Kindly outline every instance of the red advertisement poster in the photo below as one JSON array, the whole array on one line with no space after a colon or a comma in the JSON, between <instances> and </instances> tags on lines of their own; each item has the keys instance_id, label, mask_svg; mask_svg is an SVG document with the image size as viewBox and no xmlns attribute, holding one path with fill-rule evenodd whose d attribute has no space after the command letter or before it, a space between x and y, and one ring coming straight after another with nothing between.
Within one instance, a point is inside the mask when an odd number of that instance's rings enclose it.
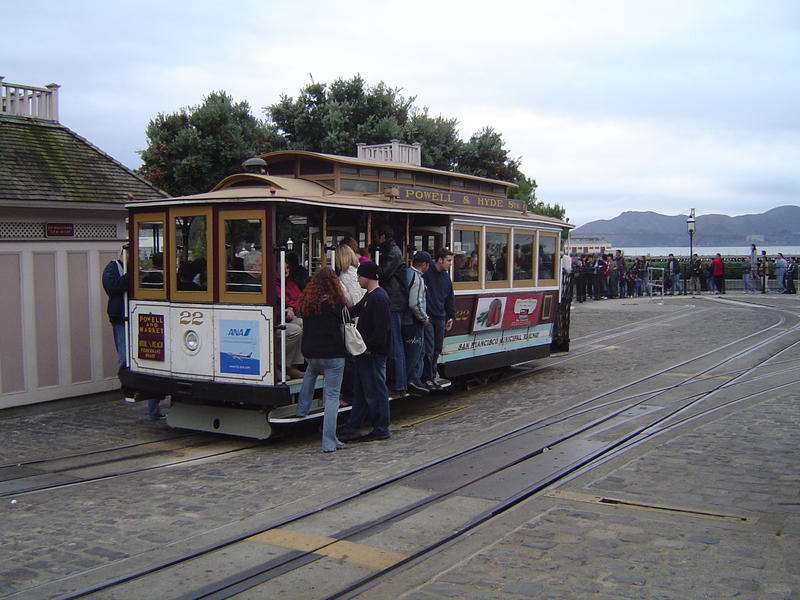
<instances>
[{"instance_id":1,"label":"red advertisement poster","mask_svg":"<svg viewBox=\"0 0 800 600\"><path fill-rule=\"evenodd\" d=\"M502 324L504 329L509 328L532 326L538 324L542 303L542 294L524 293L526 294L512 294L508 295Z\"/></svg>"},{"instance_id":2,"label":"red advertisement poster","mask_svg":"<svg viewBox=\"0 0 800 600\"><path fill-rule=\"evenodd\" d=\"M146 360L163 362L165 360L164 337L164 315L154 314L140 314L138 317L138 358Z\"/></svg>"}]
</instances>

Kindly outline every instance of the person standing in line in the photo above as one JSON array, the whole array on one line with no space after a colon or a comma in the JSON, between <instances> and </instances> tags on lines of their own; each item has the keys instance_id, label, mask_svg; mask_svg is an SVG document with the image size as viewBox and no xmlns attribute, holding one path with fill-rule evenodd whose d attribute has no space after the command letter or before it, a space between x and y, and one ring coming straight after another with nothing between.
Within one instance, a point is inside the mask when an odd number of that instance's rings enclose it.
<instances>
[{"instance_id":1,"label":"person standing in line","mask_svg":"<svg viewBox=\"0 0 800 600\"><path fill-rule=\"evenodd\" d=\"M762 293L767 293L768 291L769 268L767 255L766 254L766 250L762 250L757 265L757 274L760 284Z\"/></svg>"},{"instance_id":2,"label":"person standing in line","mask_svg":"<svg viewBox=\"0 0 800 600\"><path fill-rule=\"evenodd\" d=\"M754 293L755 291L752 284L752 264L749 256L745 256L742 268L742 274L744 290L745 293Z\"/></svg>"},{"instance_id":3,"label":"person standing in line","mask_svg":"<svg viewBox=\"0 0 800 600\"><path fill-rule=\"evenodd\" d=\"M307 365L298 399L296 416L305 417L309 412L318 374L324 376L324 387L323 391L324 409L322 436L322 452L333 452L345 445L336 438L336 425L338 413L340 392L347 353L344 343L341 326L344 321L342 313L346 303L339 281L333 269L329 267L321 267L314 275L305 287L300 297L300 309L304 317L302 349Z\"/></svg>"},{"instance_id":4,"label":"person standing in line","mask_svg":"<svg viewBox=\"0 0 800 600\"><path fill-rule=\"evenodd\" d=\"M784 284L785 289L784 293L789 294L795 294L796 290L794 281L797 271L796 259L794 257L790 257L787 262L786 272L784 276L785 286Z\"/></svg>"},{"instance_id":5,"label":"person standing in line","mask_svg":"<svg viewBox=\"0 0 800 600\"><path fill-rule=\"evenodd\" d=\"M778 253L775 262L775 275L777 290L778 293L783 293L785 290L784 277L787 265L786 259L782 253Z\"/></svg>"},{"instance_id":6,"label":"person standing in line","mask_svg":"<svg viewBox=\"0 0 800 600\"><path fill-rule=\"evenodd\" d=\"M680 279L680 265L678 260L674 256L674 254L670 253L668 259L665 272L667 278L671 285L670 290L668 295L673 295L676 293L680 294L682 291Z\"/></svg>"},{"instance_id":7,"label":"person standing in line","mask_svg":"<svg viewBox=\"0 0 800 600\"><path fill-rule=\"evenodd\" d=\"M721 256L718 252L715 257L711 262L712 272L717 294L725 294L724 264L722 260Z\"/></svg>"},{"instance_id":8,"label":"person standing in line","mask_svg":"<svg viewBox=\"0 0 800 600\"><path fill-rule=\"evenodd\" d=\"M750 247L749 254L751 265L751 271L754 277L754 281L755 285L754 287L756 291L760 289L759 286L758 264L758 259L757 248L755 243L751 243Z\"/></svg>"},{"instance_id":9,"label":"person standing in line","mask_svg":"<svg viewBox=\"0 0 800 600\"><path fill-rule=\"evenodd\" d=\"M127 366L127 349L125 325L125 296L128 289L129 279L120 258L109 262L106 266L102 275L103 288L108 296L107 313L113 329L114 339L118 357L118 371ZM151 420L158 420L166 418L160 409L160 398L148 398L148 415ZM139 395L137 392L134 398L138 399Z\"/></svg>"},{"instance_id":10,"label":"person standing in line","mask_svg":"<svg viewBox=\"0 0 800 600\"><path fill-rule=\"evenodd\" d=\"M356 365L356 389L352 404L350 416L339 437L340 441L363 442L388 439L391 435L389 429L390 419L388 389L386 383L386 370L387 356L391 350L391 312L389 296L379 284L380 268L374 262L370 261L360 265L357 272L360 285L366 290L366 295L350 310L352 317L358 317L357 328L367 347L366 352L354 357ZM360 429L365 417L369 418L372 428L368 434L362 435Z\"/></svg>"},{"instance_id":11,"label":"person standing in line","mask_svg":"<svg viewBox=\"0 0 800 600\"><path fill-rule=\"evenodd\" d=\"M391 351L388 356L387 371L387 381L390 390L400 395L405 394L407 386L406 375L405 354L403 346L402 327L402 316L408 308L408 290L402 254L394 239L394 233L391 225L385 224L378 230L379 253L379 265L382 271L381 286L389 296L390 300L391 313L390 320L392 337L391 342Z\"/></svg>"},{"instance_id":12,"label":"person standing in line","mask_svg":"<svg viewBox=\"0 0 800 600\"><path fill-rule=\"evenodd\" d=\"M627 294L627 284L625 259L620 249L616 249L613 258L614 269L612 272L611 294L616 297L624 298Z\"/></svg>"},{"instance_id":13,"label":"person standing in line","mask_svg":"<svg viewBox=\"0 0 800 600\"><path fill-rule=\"evenodd\" d=\"M417 251L412 258L412 266L407 269L407 282L409 290L408 311L403 315L402 328L405 356L408 391L414 395L421 396L428 394L429 389L423 385L422 380L424 357L424 330L430 325L428 315L426 311L426 286L423 275L430 268L431 258L430 253L423 251Z\"/></svg>"},{"instance_id":14,"label":"person standing in line","mask_svg":"<svg viewBox=\"0 0 800 600\"><path fill-rule=\"evenodd\" d=\"M429 326L424 328L424 362L422 378L427 388L431 390L442 389L438 375L437 367L438 359L442 351L445 332L452 328L455 317L455 305L454 294L450 272L453 262L453 252L446 248L436 250L435 261L432 265L423 275L426 286L426 309L430 322Z\"/></svg>"},{"instance_id":15,"label":"person standing in line","mask_svg":"<svg viewBox=\"0 0 800 600\"><path fill-rule=\"evenodd\" d=\"M583 303L586 299L586 275L584 271L584 263L582 257L578 256L575 260L572 272L575 284L575 298L577 303Z\"/></svg>"},{"instance_id":16,"label":"person standing in line","mask_svg":"<svg viewBox=\"0 0 800 600\"><path fill-rule=\"evenodd\" d=\"M695 253L692 258L690 269L691 277L691 282L693 294L700 294L702 287L700 281L700 279L703 273L703 266L698 254Z\"/></svg>"}]
</instances>

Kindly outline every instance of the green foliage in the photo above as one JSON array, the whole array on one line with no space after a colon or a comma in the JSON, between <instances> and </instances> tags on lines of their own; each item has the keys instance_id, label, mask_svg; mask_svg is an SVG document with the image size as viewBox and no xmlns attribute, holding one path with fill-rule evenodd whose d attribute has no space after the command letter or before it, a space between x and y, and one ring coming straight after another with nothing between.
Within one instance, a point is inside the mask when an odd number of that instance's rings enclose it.
<instances>
[{"instance_id":1,"label":"green foliage","mask_svg":"<svg viewBox=\"0 0 800 600\"><path fill-rule=\"evenodd\" d=\"M520 170L521 158L510 158L501 134L486 126L465 142L459 136L457 119L430 116L427 108L418 109L414 104L416 97L404 97L399 88L391 88L382 82L372 87L357 75L349 79L337 79L331 84L312 82L301 89L297 99L282 94L280 100L264 109L268 117L267 123L253 117L246 102L234 103L232 98L222 91L211 93L200 106L182 109L171 115L160 114L147 125L148 148L141 153L144 164L139 171L154 184L173 195L182 195L206 191L227 175L241 171L240 162L251 156L285 148L355 157L358 143L377 144L395 139L408 143L420 142L422 166L516 183L520 189L510 191L514 198L525 201L530 212L563 219L566 210L557 204L552 206L536 199L536 181L529 178Z\"/></svg>"},{"instance_id":2,"label":"green foliage","mask_svg":"<svg viewBox=\"0 0 800 600\"><path fill-rule=\"evenodd\" d=\"M339 79L329 85L313 82L302 89L297 99L283 95L278 103L265 108L275 127L289 139L289 147L293 149L356 156L356 143L385 143L394 138L407 143L421 142L422 166L454 171L506 181L515 181L522 175L519 169L520 159L510 159L501 135L488 127L473 135L468 142L463 142L457 133L458 120L429 116L427 108L419 109L414 106L415 97L405 98L397 88L390 88L382 82L373 87L368 86L359 75L349 80Z\"/></svg>"},{"instance_id":3,"label":"green foliage","mask_svg":"<svg viewBox=\"0 0 800 600\"><path fill-rule=\"evenodd\" d=\"M143 164L139 172L155 185L173 195L184 195L207 191L226 176L241 171L241 161L258 154L285 147L285 140L271 128L251 115L248 103L242 102L234 103L232 98L223 91L210 93L201 105L182 109L178 112L168 115L161 113L148 124L146 131L149 146L141 153Z\"/></svg>"},{"instance_id":4,"label":"green foliage","mask_svg":"<svg viewBox=\"0 0 800 600\"><path fill-rule=\"evenodd\" d=\"M329 86L313 82L302 89L296 100L283 94L280 101L265 108L275 126L288 140L289 149L303 150L350 156L356 155L356 143L384 143L389 140L403 138L403 127L409 118L409 112L415 98L404 98L398 89L390 88L382 82L371 88L359 75L349 80L339 79Z\"/></svg>"},{"instance_id":5,"label":"green foliage","mask_svg":"<svg viewBox=\"0 0 800 600\"><path fill-rule=\"evenodd\" d=\"M512 196L516 199L525 201L529 212L546 216L563 219L565 215L565 208L556 203L552 205L544 203L536 198L536 190L538 186L535 180L528 178L521 174L520 178L517 180L518 188Z\"/></svg>"},{"instance_id":6,"label":"green foliage","mask_svg":"<svg viewBox=\"0 0 800 600\"><path fill-rule=\"evenodd\" d=\"M457 170L460 172L482 177L511 182L519 179L522 175L519 169L520 159L510 159L504 146L504 142L501 135L490 127L486 127L479 132L471 136L470 140L463 147L459 155Z\"/></svg>"}]
</instances>

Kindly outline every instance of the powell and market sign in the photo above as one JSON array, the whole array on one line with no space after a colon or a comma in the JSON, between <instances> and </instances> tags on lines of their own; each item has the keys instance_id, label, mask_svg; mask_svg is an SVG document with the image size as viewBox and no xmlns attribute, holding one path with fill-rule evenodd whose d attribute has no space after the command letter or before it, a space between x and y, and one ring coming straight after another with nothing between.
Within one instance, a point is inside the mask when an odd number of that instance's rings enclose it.
<instances>
[{"instance_id":1,"label":"powell and market sign","mask_svg":"<svg viewBox=\"0 0 800 600\"><path fill-rule=\"evenodd\" d=\"M483 208L493 208L520 211L524 211L524 202L520 200L502 197L493 197L470 194L461 192L447 191L427 188L406 186L399 186L399 199L408 200L427 201L453 205Z\"/></svg>"}]
</instances>

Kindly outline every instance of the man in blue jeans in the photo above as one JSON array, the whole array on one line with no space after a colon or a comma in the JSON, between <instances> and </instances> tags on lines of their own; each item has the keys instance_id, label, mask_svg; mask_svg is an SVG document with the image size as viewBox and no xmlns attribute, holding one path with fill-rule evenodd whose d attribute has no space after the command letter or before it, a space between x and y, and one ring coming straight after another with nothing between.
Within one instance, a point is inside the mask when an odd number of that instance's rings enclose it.
<instances>
[{"instance_id":1,"label":"man in blue jeans","mask_svg":"<svg viewBox=\"0 0 800 600\"><path fill-rule=\"evenodd\" d=\"M118 259L109 262L105 268L102 277L102 282L104 289L108 296L107 313L113 329L115 344L118 356L118 370L127 366L127 351L125 323L125 295L128 289L128 275L124 270L122 261ZM149 398L148 403L148 416L153 420L165 419L165 415L160 410L160 398Z\"/></svg>"},{"instance_id":2,"label":"man in blue jeans","mask_svg":"<svg viewBox=\"0 0 800 600\"><path fill-rule=\"evenodd\" d=\"M367 346L366 352L354 357L356 368L355 392L349 419L337 438L341 441L363 442L388 439L390 435L389 425L390 421L388 389L386 383L386 360L391 348L391 313L389 296L379 284L380 269L374 262L370 261L361 264L357 270L359 285L367 291L363 298L350 311L351 315L358 318L358 330ZM367 416L372 426L370 433L361 436L360 427Z\"/></svg>"},{"instance_id":3,"label":"man in blue jeans","mask_svg":"<svg viewBox=\"0 0 800 600\"><path fill-rule=\"evenodd\" d=\"M454 293L450 275L450 271L453 261L453 254L448 248L441 248L436 252L435 261L423 276L426 286L426 311L430 321L429 326L424 329L425 338L423 380L430 391L441 389L438 379L437 362L443 348L444 333L452 328L455 316L455 308Z\"/></svg>"}]
</instances>

